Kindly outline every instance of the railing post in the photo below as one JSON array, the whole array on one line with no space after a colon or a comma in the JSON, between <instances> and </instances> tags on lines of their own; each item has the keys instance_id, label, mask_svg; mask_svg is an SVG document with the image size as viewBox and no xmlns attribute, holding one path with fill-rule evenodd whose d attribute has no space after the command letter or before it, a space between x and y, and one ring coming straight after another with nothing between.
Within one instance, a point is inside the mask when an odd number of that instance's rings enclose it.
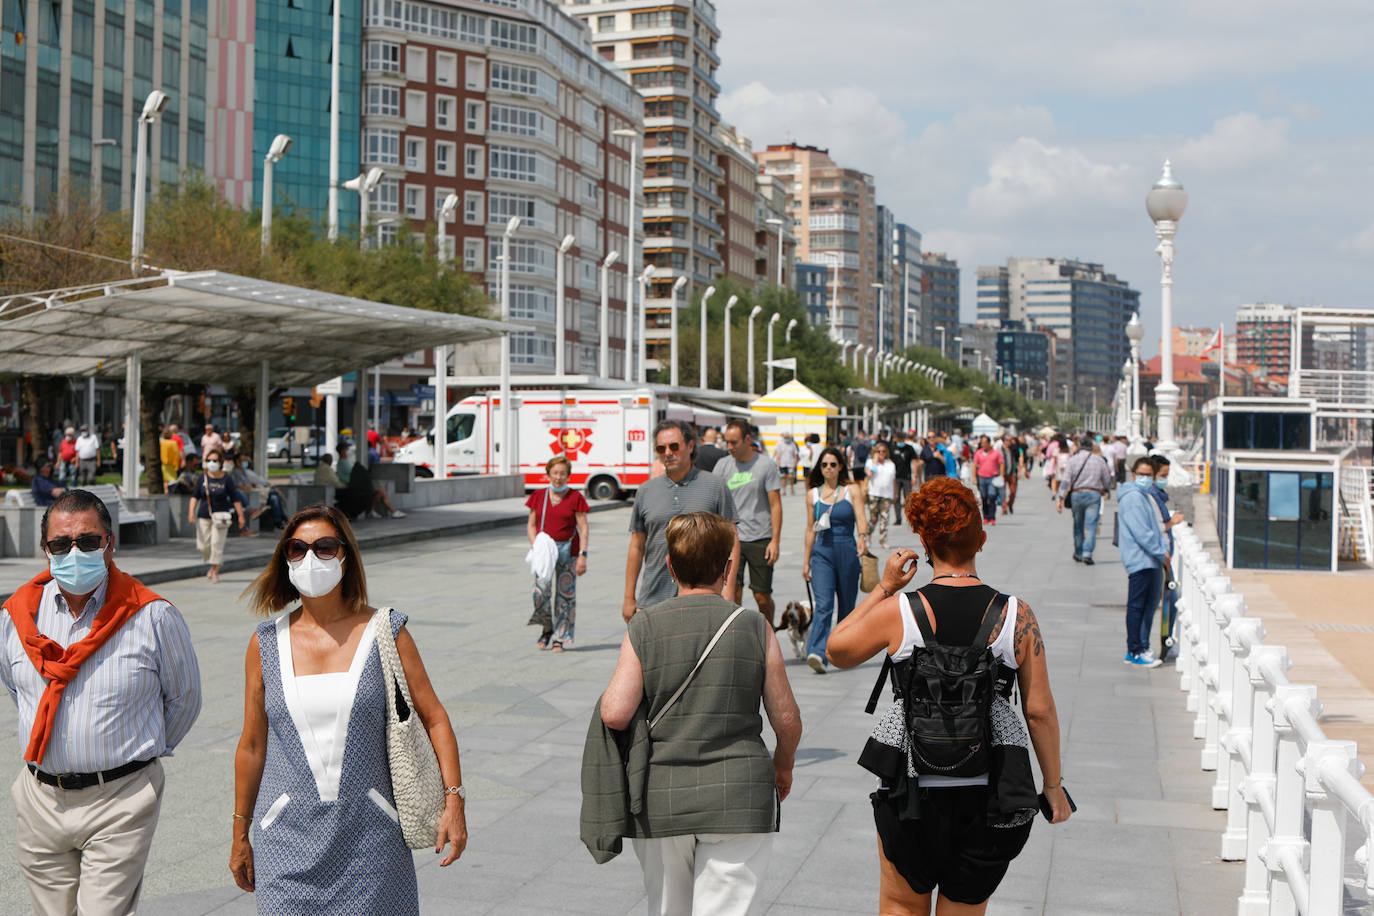
<instances>
[{"instance_id":1,"label":"railing post","mask_svg":"<svg viewBox=\"0 0 1374 916\"><path fill-rule=\"evenodd\" d=\"M1231 861L1243 860L1246 854L1248 813L1243 787L1249 775L1245 759L1253 751L1253 708L1255 691L1247 665L1252 646L1257 646L1265 633L1259 618L1240 617L1231 621L1227 631L1233 659L1230 700L1231 714L1230 726L1221 742L1229 755L1229 774L1227 800L1227 825L1222 837L1221 859Z\"/></svg>"},{"instance_id":2,"label":"railing post","mask_svg":"<svg viewBox=\"0 0 1374 916\"><path fill-rule=\"evenodd\" d=\"M1201 768L1205 771L1217 770L1219 725L1218 711L1213 701L1220 688L1222 645L1223 639L1216 605L1219 598L1230 591L1230 578L1214 574L1203 582L1203 590L1206 603L1201 616L1206 637L1205 663L1201 676L1203 687L1198 713L1203 725L1204 745L1201 754Z\"/></svg>"},{"instance_id":3,"label":"railing post","mask_svg":"<svg viewBox=\"0 0 1374 916\"><path fill-rule=\"evenodd\" d=\"M1327 789L1322 780L1323 769L1343 770L1358 778L1360 769L1355 742L1327 740L1310 744L1302 762L1305 779L1306 799L1311 808L1311 855L1309 893L1309 912L1313 914L1340 913L1343 907L1343 873L1345 858L1347 826L1347 811L1342 801Z\"/></svg>"},{"instance_id":4,"label":"railing post","mask_svg":"<svg viewBox=\"0 0 1374 916\"><path fill-rule=\"evenodd\" d=\"M1215 810L1227 809L1229 805L1229 786L1231 771L1228 761L1222 756L1225 750L1221 745L1221 739L1231 726L1234 713L1232 705L1234 670L1236 666L1234 644L1230 638L1228 629L1232 621L1244 617L1246 606L1242 596L1229 591L1217 597L1213 603L1214 624L1222 641L1218 649L1218 676L1212 701L1212 710L1215 714L1218 747L1216 769L1217 775L1212 792L1212 805Z\"/></svg>"},{"instance_id":5,"label":"railing post","mask_svg":"<svg viewBox=\"0 0 1374 916\"><path fill-rule=\"evenodd\" d=\"M1271 872L1270 913L1276 916L1288 916L1298 911L1298 898L1306 889L1295 889L1281 863L1281 852L1289 848L1308 862L1308 845L1304 835L1304 814L1306 803L1305 779L1297 767L1302 756L1297 734L1289 717L1289 710L1292 705L1306 704L1315 720L1321 709L1316 699L1316 687L1312 685L1285 684L1276 688L1271 703L1278 746L1274 808L1274 830L1270 840L1260 852Z\"/></svg>"},{"instance_id":6,"label":"railing post","mask_svg":"<svg viewBox=\"0 0 1374 916\"><path fill-rule=\"evenodd\" d=\"M1191 693L1196 682L1197 666L1195 654L1198 640L1195 614L1195 597L1196 569L1206 556L1199 543L1191 532L1185 532L1176 542L1181 547L1182 559L1178 605L1179 615L1176 627L1178 635L1178 649L1176 667L1180 674L1180 689L1189 692L1187 711L1195 711L1196 697Z\"/></svg>"},{"instance_id":7,"label":"railing post","mask_svg":"<svg viewBox=\"0 0 1374 916\"><path fill-rule=\"evenodd\" d=\"M1193 662L1194 671L1187 704L1187 711L1196 712L1192 737L1203 738L1206 733L1206 718L1205 687L1203 683L1204 670L1207 663L1206 602L1203 585L1206 580L1219 572L1218 565L1207 558L1195 567L1191 588L1190 609L1194 631Z\"/></svg>"},{"instance_id":8,"label":"railing post","mask_svg":"<svg viewBox=\"0 0 1374 916\"><path fill-rule=\"evenodd\" d=\"M1260 857L1260 851L1268 841L1271 831L1263 800L1268 799L1271 812L1275 789L1276 741L1273 706L1273 691L1262 672L1267 663L1281 672L1287 667L1286 651L1283 647L1257 646L1250 652L1245 665L1252 689L1252 714L1251 767L1243 788L1247 810L1245 883L1238 904L1238 916L1263 916L1269 912L1270 895L1269 891L1270 873Z\"/></svg>"}]
</instances>

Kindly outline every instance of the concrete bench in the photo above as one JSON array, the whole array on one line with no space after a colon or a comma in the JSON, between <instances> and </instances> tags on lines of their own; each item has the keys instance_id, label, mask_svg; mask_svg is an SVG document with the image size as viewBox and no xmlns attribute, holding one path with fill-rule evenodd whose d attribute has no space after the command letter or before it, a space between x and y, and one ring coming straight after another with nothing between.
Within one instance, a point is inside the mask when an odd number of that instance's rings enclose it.
<instances>
[{"instance_id":1,"label":"concrete bench","mask_svg":"<svg viewBox=\"0 0 1374 916\"><path fill-rule=\"evenodd\" d=\"M13 489L7 491L4 504L8 507L33 508L37 508L31 489Z\"/></svg>"}]
</instances>

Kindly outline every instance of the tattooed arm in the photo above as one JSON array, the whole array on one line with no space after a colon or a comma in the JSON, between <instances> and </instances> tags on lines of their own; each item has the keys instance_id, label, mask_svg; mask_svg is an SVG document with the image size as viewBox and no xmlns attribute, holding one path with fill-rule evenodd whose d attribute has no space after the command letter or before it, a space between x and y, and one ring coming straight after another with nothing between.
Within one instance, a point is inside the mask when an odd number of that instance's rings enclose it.
<instances>
[{"instance_id":1,"label":"tattooed arm","mask_svg":"<svg viewBox=\"0 0 1374 916\"><path fill-rule=\"evenodd\" d=\"M1050 802L1054 813L1053 824L1069 818L1070 810L1062 789L1062 773L1060 755L1060 727L1054 700L1049 683L1045 648L1037 620L1031 607L1018 599L1014 638L1014 647L1024 714L1043 779L1042 788Z\"/></svg>"}]
</instances>

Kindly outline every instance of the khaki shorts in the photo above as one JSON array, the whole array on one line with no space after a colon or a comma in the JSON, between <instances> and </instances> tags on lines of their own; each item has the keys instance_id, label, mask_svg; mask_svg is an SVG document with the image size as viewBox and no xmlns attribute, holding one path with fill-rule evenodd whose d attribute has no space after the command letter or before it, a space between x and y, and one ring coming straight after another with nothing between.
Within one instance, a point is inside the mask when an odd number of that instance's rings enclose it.
<instances>
[{"instance_id":1,"label":"khaki shorts","mask_svg":"<svg viewBox=\"0 0 1374 916\"><path fill-rule=\"evenodd\" d=\"M749 586L752 591L759 594L772 594L773 567L766 562L765 554L769 539L739 543L741 559L736 578L737 584L743 585L746 566L749 574Z\"/></svg>"}]
</instances>

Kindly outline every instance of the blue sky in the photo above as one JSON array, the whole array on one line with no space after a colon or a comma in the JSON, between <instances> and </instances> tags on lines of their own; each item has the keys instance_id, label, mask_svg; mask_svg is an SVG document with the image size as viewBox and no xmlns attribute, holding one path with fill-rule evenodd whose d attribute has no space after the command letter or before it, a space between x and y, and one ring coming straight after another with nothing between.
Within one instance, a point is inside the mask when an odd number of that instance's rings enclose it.
<instances>
[{"instance_id":1,"label":"blue sky","mask_svg":"<svg viewBox=\"0 0 1374 916\"><path fill-rule=\"evenodd\" d=\"M1092 4L1062 0L930 4L905 0L717 0L723 93L718 108L758 147L791 139L828 148L840 164L874 173L880 201L924 234L926 250L943 250L960 260L963 317L972 321L976 268L1016 257L1075 257L1101 263L1142 292L1143 319L1155 338L1159 327L1159 265L1143 200L1167 156L1191 197L1176 240L1175 322L1231 325L1237 305L1257 300L1370 308L1374 261L1374 4L1359 0L1217 2L1209 0Z\"/></svg>"}]
</instances>

